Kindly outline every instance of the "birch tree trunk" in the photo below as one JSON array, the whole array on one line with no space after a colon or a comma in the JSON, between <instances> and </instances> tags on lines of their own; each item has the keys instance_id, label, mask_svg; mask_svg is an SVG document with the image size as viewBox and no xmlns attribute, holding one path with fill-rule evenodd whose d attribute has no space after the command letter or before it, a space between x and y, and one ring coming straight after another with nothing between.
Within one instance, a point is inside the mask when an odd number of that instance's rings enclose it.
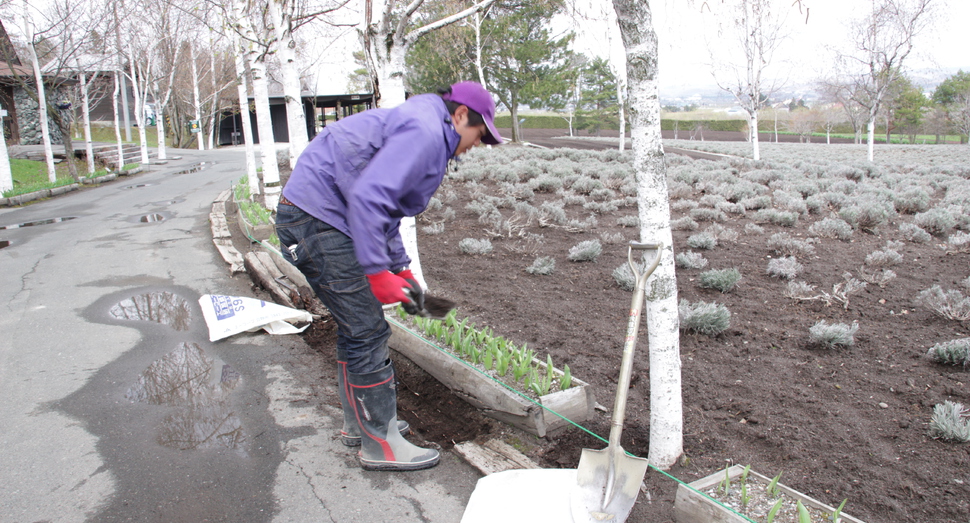
<instances>
[{"instance_id":1,"label":"birch tree trunk","mask_svg":"<svg viewBox=\"0 0 970 523\"><path fill-rule=\"evenodd\" d=\"M156 120L158 140L158 160L167 160L166 133L164 122L165 122L165 108L168 104L173 90L174 80L177 67L173 64L169 72L167 87L164 94L160 97L158 93L158 84L157 79L159 75L156 76L153 82L153 95L156 102ZM173 60L177 64L181 51L181 45L176 50Z\"/></svg>"},{"instance_id":2,"label":"birch tree trunk","mask_svg":"<svg viewBox=\"0 0 970 523\"><path fill-rule=\"evenodd\" d=\"M246 77L246 70L243 55L238 36L233 33L233 47L235 54L234 62L238 80L237 89L242 127L244 139L247 176L251 195L260 194L258 175L256 169L254 142L248 99L248 89Z\"/></svg>"},{"instance_id":3,"label":"birch tree trunk","mask_svg":"<svg viewBox=\"0 0 970 523\"><path fill-rule=\"evenodd\" d=\"M129 64L134 95L135 121L138 128L141 160L141 164L145 165L149 163L149 159L147 143L147 135L145 127L144 94L142 84L148 80L142 75L137 74L134 53L129 53Z\"/></svg>"},{"instance_id":4,"label":"birch tree trunk","mask_svg":"<svg viewBox=\"0 0 970 523\"><path fill-rule=\"evenodd\" d=\"M42 136L42 140L48 172L49 182L54 183L56 180L56 174L52 148L51 144L47 110L46 92L39 62L34 44L34 37L32 23L28 18L25 18L25 24L28 53L33 67L34 75L37 91L39 124L41 128ZM26 10L27 6L25 1L25 17L30 17Z\"/></svg>"},{"instance_id":5,"label":"birch tree trunk","mask_svg":"<svg viewBox=\"0 0 970 523\"><path fill-rule=\"evenodd\" d=\"M277 207L281 190L277 156L271 116L270 114L267 77L264 55L256 42L262 41L257 37L251 22L245 15L245 2L238 0L233 3L233 9L243 37L246 41L246 60L252 75L261 156L262 176L264 188L264 206L268 209L275 212Z\"/></svg>"},{"instance_id":6,"label":"birch tree trunk","mask_svg":"<svg viewBox=\"0 0 970 523\"><path fill-rule=\"evenodd\" d=\"M123 145L120 128L119 113L119 93L121 89L120 79L123 74L120 69L115 72L113 96L113 108L114 124L116 140L117 166L117 171L120 172L123 170L124 162Z\"/></svg>"},{"instance_id":7,"label":"birch tree trunk","mask_svg":"<svg viewBox=\"0 0 970 523\"><path fill-rule=\"evenodd\" d=\"M758 128L759 122L757 110L754 112L749 114L749 123L748 121L750 138L752 145L753 155L753 159L760 160L760 145Z\"/></svg>"},{"instance_id":8,"label":"birch tree trunk","mask_svg":"<svg viewBox=\"0 0 970 523\"><path fill-rule=\"evenodd\" d=\"M867 157L868 161L872 162L874 158L874 147L875 125L875 118L871 117L868 122L867 127L867 134L868 138L867 143Z\"/></svg>"},{"instance_id":9,"label":"birch tree trunk","mask_svg":"<svg viewBox=\"0 0 970 523\"><path fill-rule=\"evenodd\" d=\"M3 192L13 189L12 173L9 160L9 155L6 143L6 139L3 130L2 117L0 117L0 195L1 197Z\"/></svg>"},{"instance_id":10,"label":"birch tree trunk","mask_svg":"<svg viewBox=\"0 0 970 523\"><path fill-rule=\"evenodd\" d=\"M650 436L649 461L660 469L669 469L683 453L683 416L677 290L670 224L670 212L660 122L660 108L658 84L658 41L652 25L652 18L649 2L645 0L613 0L626 53L635 172L637 176L640 240L646 242L662 242L661 263L648 282L645 308L648 332L650 379Z\"/></svg>"},{"instance_id":11,"label":"birch tree trunk","mask_svg":"<svg viewBox=\"0 0 970 523\"><path fill-rule=\"evenodd\" d=\"M165 114L164 110L165 104L161 102L157 94L157 84L154 89L156 104L156 123L158 142L158 148L157 159L163 161L167 160L166 128L164 124Z\"/></svg>"},{"instance_id":12,"label":"birch tree trunk","mask_svg":"<svg viewBox=\"0 0 970 523\"><path fill-rule=\"evenodd\" d=\"M195 119L198 123L197 143L199 150L204 150L204 134L202 126L201 110L201 106L199 88L199 79L196 61L196 54L194 44L189 43L190 53L193 93L193 104Z\"/></svg>"},{"instance_id":13,"label":"birch tree trunk","mask_svg":"<svg viewBox=\"0 0 970 523\"><path fill-rule=\"evenodd\" d=\"M282 74L282 82L286 105L289 140L289 164L291 169L295 167L297 159L308 144L308 137L296 54L294 49L296 44L292 37L290 13L285 12L280 9L279 0L268 0L268 11L275 30L277 55Z\"/></svg>"},{"instance_id":14,"label":"birch tree trunk","mask_svg":"<svg viewBox=\"0 0 970 523\"><path fill-rule=\"evenodd\" d=\"M487 84L481 58L482 52L481 33L482 17L482 13L476 11L474 15L475 38L476 44L476 56L475 60L476 66L476 70L478 75L479 81L483 86L487 86Z\"/></svg>"},{"instance_id":15,"label":"birch tree trunk","mask_svg":"<svg viewBox=\"0 0 970 523\"><path fill-rule=\"evenodd\" d=\"M93 174L96 170L93 149L93 142L91 132L89 93L87 83L86 73L82 71L79 77L81 91L82 115L82 121L85 145L85 151L88 173Z\"/></svg>"},{"instance_id":16,"label":"birch tree trunk","mask_svg":"<svg viewBox=\"0 0 970 523\"><path fill-rule=\"evenodd\" d=\"M220 112L220 91L217 86L216 73L215 48L215 44L210 38L210 76L212 92L212 115L209 128L208 145L209 150L215 149L215 136L218 130L218 124Z\"/></svg>"}]
</instances>

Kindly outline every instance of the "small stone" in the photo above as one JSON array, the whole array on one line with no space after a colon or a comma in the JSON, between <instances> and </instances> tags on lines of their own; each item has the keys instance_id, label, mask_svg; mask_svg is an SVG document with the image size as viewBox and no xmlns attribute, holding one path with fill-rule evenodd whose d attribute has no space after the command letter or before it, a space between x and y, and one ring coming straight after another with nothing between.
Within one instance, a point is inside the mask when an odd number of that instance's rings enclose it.
<instances>
[{"instance_id":1,"label":"small stone","mask_svg":"<svg viewBox=\"0 0 970 523\"><path fill-rule=\"evenodd\" d=\"M885 409L889 407L888 404L884 403L885 402L881 402L877 405L881 408Z\"/></svg>"}]
</instances>

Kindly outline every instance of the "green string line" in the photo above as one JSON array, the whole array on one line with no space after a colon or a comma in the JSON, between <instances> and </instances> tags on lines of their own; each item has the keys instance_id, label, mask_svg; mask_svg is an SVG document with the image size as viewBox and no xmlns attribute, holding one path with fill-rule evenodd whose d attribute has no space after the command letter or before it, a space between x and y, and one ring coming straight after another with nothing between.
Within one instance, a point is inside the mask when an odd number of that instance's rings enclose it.
<instances>
[{"instance_id":1,"label":"green string line","mask_svg":"<svg viewBox=\"0 0 970 523\"><path fill-rule=\"evenodd\" d=\"M475 371L535 405L555 415L604 443L609 443L608 439L602 437L576 422L540 403L504 382L496 379L482 370L460 358L450 351L443 348L407 327L391 317L385 316L387 321L396 325L411 335L417 338L457 361L466 367ZM757 523L734 509L721 503L705 493L695 488L653 465L648 463L648 467L699 494L751 523ZM624 450L628 456L637 457L632 454Z\"/></svg>"}]
</instances>

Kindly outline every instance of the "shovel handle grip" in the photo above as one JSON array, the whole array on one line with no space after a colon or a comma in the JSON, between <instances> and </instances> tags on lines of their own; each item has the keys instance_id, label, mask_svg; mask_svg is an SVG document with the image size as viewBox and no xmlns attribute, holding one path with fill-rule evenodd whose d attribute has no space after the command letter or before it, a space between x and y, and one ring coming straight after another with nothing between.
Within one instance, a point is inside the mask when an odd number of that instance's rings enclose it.
<instances>
[{"instance_id":1,"label":"shovel handle grip","mask_svg":"<svg viewBox=\"0 0 970 523\"><path fill-rule=\"evenodd\" d=\"M643 242L629 241L629 248L636 250L653 250L658 249L662 247L662 243L653 243Z\"/></svg>"}]
</instances>

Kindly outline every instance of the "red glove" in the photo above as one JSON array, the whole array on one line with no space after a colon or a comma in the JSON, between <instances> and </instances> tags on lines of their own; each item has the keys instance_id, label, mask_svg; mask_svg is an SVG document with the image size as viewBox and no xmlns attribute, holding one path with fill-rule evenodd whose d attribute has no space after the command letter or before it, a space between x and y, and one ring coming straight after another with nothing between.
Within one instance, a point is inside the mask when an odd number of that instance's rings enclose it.
<instances>
[{"instance_id":1,"label":"red glove","mask_svg":"<svg viewBox=\"0 0 970 523\"><path fill-rule=\"evenodd\" d=\"M425 299L423 290L416 280L412 273L409 269L405 269L396 273L397 276L404 278L411 288L405 290L407 297L410 301L402 302L402 306L407 313L413 315L419 315L424 308L424 301Z\"/></svg>"},{"instance_id":2,"label":"red glove","mask_svg":"<svg viewBox=\"0 0 970 523\"><path fill-rule=\"evenodd\" d=\"M405 302L410 303L403 289L411 287L405 279L398 275L392 274L389 270L385 270L378 273L367 275L371 288L372 292L379 301L384 304L390 304L398 302Z\"/></svg>"}]
</instances>

